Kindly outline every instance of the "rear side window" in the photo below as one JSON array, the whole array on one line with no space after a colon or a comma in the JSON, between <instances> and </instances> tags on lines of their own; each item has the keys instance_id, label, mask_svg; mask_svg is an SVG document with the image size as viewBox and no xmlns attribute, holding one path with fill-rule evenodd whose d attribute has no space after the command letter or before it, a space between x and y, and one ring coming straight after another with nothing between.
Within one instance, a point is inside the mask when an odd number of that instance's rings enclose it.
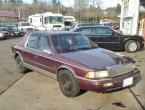
<instances>
[{"instance_id":1,"label":"rear side window","mask_svg":"<svg viewBox=\"0 0 145 110\"><path fill-rule=\"evenodd\" d=\"M112 30L111 32L110 28L105 28L107 27L103 28L105 27L98 27L95 29L95 33L98 35L112 35Z\"/></svg>"},{"instance_id":2,"label":"rear side window","mask_svg":"<svg viewBox=\"0 0 145 110\"><path fill-rule=\"evenodd\" d=\"M35 34L31 34L29 38L28 42L26 46L30 48L36 48L39 37L39 36Z\"/></svg>"},{"instance_id":3,"label":"rear side window","mask_svg":"<svg viewBox=\"0 0 145 110\"><path fill-rule=\"evenodd\" d=\"M85 35L95 35L94 30L93 32L93 28L83 28L78 31L79 32L80 32Z\"/></svg>"},{"instance_id":4,"label":"rear side window","mask_svg":"<svg viewBox=\"0 0 145 110\"><path fill-rule=\"evenodd\" d=\"M38 50L42 51L46 50L47 51L51 51L50 45L48 41L48 37L46 36L41 36L38 43Z\"/></svg>"}]
</instances>

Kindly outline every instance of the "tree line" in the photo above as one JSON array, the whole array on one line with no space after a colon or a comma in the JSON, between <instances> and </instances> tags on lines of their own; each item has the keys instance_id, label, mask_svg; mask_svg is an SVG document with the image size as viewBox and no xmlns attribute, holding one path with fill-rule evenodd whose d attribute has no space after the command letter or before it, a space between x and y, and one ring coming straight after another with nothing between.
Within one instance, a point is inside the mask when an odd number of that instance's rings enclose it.
<instances>
[{"instance_id":1,"label":"tree line","mask_svg":"<svg viewBox=\"0 0 145 110\"><path fill-rule=\"evenodd\" d=\"M103 7L103 2L100 0L74 0L74 5L66 6L64 6L61 2L61 0L51 0L47 1L41 0L32 0L34 1L30 4L26 3L22 0L0 0L0 10L3 10L12 11L20 15L20 20L27 20L28 18L28 16L38 13L52 12L56 13L60 13L64 15L69 15L74 16L77 20L78 21L83 21L81 22L87 21L96 22L100 20L101 19L105 19L105 18L114 20L118 20L117 16L120 14L121 7L119 3L116 7L113 7L105 9ZM68 1L69 3L69 0Z\"/></svg>"}]
</instances>

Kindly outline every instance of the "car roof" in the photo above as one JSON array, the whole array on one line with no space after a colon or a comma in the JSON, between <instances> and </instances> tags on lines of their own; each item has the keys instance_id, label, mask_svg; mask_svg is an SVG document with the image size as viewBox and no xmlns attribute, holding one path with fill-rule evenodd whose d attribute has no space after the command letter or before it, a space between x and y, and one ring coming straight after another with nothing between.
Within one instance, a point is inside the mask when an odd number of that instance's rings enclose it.
<instances>
[{"instance_id":1,"label":"car roof","mask_svg":"<svg viewBox=\"0 0 145 110\"><path fill-rule=\"evenodd\" d=\"M82 26L78 28L87 27L110 27L108 26L96 25L90 25L86 26Z\"/></svg>"},{"instance_id":2,"label":"car roof","mask_svg":"<svg viewBox=\"0 0 145 110\"><path fill-rule=\"evenodd\" d=\"M24 46L25 44L25 43L27 40L29 36L30 35L34 33L35 35L35 33L38 34L45 34L48 36L46 36L47 38L50 34L50 36L55 35L59 35L57 34L61 35L66 34L72 34L70 35L75 34L77 34L82 35L82 34L77 32L63 31L45 31L41 30L43 31L29 31L20 39L16 42L14 43Z\"/></svg>"},{"instance_id":3,"label":"car roof","mask_svg":"<svg viewBox=\"0 0 145 110\"><path fill-rule=\"evenodd\" d=\"M54 30L48 31L49 30L45 31L47 30L43 30L41 31L32 31L32 33L37 33L41 34L41 33L49 35L53 35L64 34L81 34L77 32L63 31L58 31Z\"/></svg>"},{"instance_id":4,"label":"car roof","mask_svg":"<svg viewBox=\"0 0 145 110\"><path fill-rule=\"evenodd\" d=\"M75 29L73 31L84 28L93 28L94 26L94 28L98 27L109 28L111 27L108 26L96 25L91 25L87 26L84 26L78 27Z\"/></svg>"}]
</instances>

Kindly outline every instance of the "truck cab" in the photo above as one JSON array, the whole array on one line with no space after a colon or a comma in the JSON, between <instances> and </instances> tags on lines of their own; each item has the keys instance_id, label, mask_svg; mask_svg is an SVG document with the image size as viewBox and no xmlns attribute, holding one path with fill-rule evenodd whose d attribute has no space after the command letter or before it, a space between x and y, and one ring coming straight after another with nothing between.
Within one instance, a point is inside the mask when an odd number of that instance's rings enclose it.
<instances>
[{"instance_id":1,"label":"truck cab","mask_svg":"<svg viewBox=\"0 0 145 110\"><path fill-rule=\"evenodd\" d=\"M35 29L34 26L30 25L32 24L28 22L19 22L18 25L18 29L19 29L25 32L34 30Z\"/></svg>"}]
</instances>

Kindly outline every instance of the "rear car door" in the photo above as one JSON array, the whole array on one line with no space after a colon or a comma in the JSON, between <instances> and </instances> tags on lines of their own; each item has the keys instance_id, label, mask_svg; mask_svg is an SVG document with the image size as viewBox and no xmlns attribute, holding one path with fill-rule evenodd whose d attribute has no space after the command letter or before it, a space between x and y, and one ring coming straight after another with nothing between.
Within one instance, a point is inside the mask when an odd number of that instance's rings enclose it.
<instances>
[{"instance_id":1,"label":"rear car door","mask_svg":"<svg viewBox=\"0 0 145 110\"><path fill-rule=\"evenodd\" d=\"M35 56L37 53L37 49L36 51L38 41L39 39L39 34L37 33L31 33L29 37L27 42L26 43L25 48L22 52L23 54L23 58L24 62L30 65L37 66L37 64L35 58L37 56Z\"/></svg>"},{"instance_id":2,"label":"rear car door","mask_svg":"<svg viewBox=\"0 0 145 110\"><path fill-rule=\"evenodd\" d=\"M38 68L42 69L43 70L48 71L52 73L56 72L55 71L54 69L54 65L53 61L54 63L53 56L55 54L53 54L50 43L48 37L48 35L42 34L41 34L38 42L37 49L38 53L35 60L36 60L37 64L38 64Z\"/></svg>"},{"instance_id":3,"label":"rear car door","mask_svg":"<svg viewBox=\"0 0 145 110\"><path fill-rule=\"evenodd\" d=\"M115 32L108 27L97 27L94 29L96 36L94 37L89 38L91 39L101 47L104 48L112 50L118 50L119 47L120 49L120 37L118 36L117 35Z\"/></svg>"}]
</instances>

